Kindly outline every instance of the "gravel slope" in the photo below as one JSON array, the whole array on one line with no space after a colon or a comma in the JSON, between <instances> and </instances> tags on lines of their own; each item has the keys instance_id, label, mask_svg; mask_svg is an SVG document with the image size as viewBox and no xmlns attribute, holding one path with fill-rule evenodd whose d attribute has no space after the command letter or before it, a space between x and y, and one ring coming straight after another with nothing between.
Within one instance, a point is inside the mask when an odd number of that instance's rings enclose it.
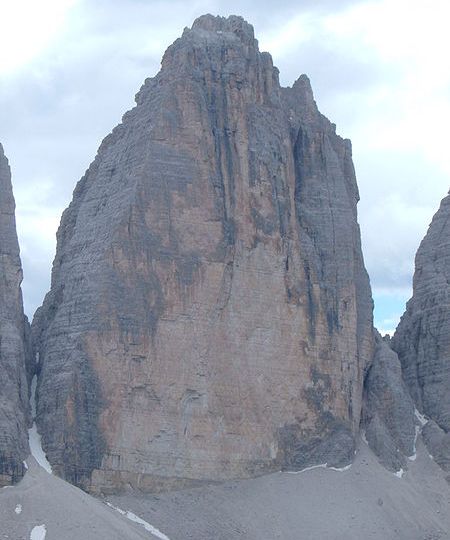
<instances>
[{"instance_id":1,"label":"gravel slope","mask_svg":"<svg viewBox=\"0 0 450 540\"><path fill-rule=\"evenodd\" d=\"M409 469L401 479L380 466L371 451L362 443L352 468L342 472L320 468L296 474L280 473L249 480L224 483L164 494L143 496L130 494L107 498L110 503L124 510L130 510L159 529L170 540L194 539L199 540L307 540L391 540L450 540L450 487L441 469L429 458L423 443L419 440L417 459L409 464ZM107 505L54 476L48 474L29 457L29 469L24 479L15 487L0 490L0 539L29 540L32 528L45 524L46 532L45 540L133 540L158 538L142 526L130 521Z\"/></svg>"},{"instance_id":2,"label":"gravel slope","mask_svg":"<svg viewBox=\"0 0 450 540\"><path fill-rule=\"evenodd\" d=\"M0 539L27 540L36 538L48 540L138 540L155 538L142 527L131 522L105 504L55 476L49 474L36 463L31 456L27 461L29 468L24 478L17 486L0 489ZM31 536L32 530L39 525L45 525L46 536Z\"/></svg>"},{"instance_id":3,"label":"gravel slope","mask_svg":"<svg viewBox=\"0 0 450 540\"><path fill-rule=\"evenodd\" d=\"M316 469L297 474L280 473L249 480L209 486L154 496L139 497L125 496L110 498L119 507L130 508L137 514L161 528L171 540L191 538L198 540L273 540L359 540L363 539L380 540L427 540L450 539L450 488L441 469L430 459L422 442L418 441L417 460L409 463L409 469L401 479L381 467L368 447L363 442L351 468L343 472L326 469Z\"/></svg>"}]
</instances>

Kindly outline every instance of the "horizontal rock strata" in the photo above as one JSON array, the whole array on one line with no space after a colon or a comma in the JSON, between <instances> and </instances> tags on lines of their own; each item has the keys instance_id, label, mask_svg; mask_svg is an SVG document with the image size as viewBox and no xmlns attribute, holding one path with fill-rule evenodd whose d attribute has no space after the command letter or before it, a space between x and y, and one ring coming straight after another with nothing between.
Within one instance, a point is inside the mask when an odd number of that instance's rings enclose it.
<instances>
[{"instance_id":1,"label":"horizontal rock strata","mask_svg":"<svg viewBox=\"0 0 450 540\"><path fill-rule=\"evenodd\" d=\"M165 52L160 73L145 83L136 97L136 106L101 144L96 158L75 189L73 200L62 216L50 290L33 323L33 333L40 360L37 419L47 455L57 473L91 491L112 491L128 485L144 489L158 489L190 482L252 476L275 469L298 469L320 463L343 467L351 461L360 420L364 373L372 356L372 302L368 277L363 264L356 210L358 195L349 141L336 136L335 127L317 109L307 77L302 75L291 88L281 88L270 54L259 52L252 27L239 17L202 16Z\"/></svg>"},{"instance_id":2,"label":"horizontal rock strata","mask_svg":"<svg viewBox=\"0 0 450 540\"><path fill-rule=\"evenodd\" d=\"M28 442L28 424L29 420L28 403L28 387L26 361L29 350L29 325L24 316L21 290L22 272L15 220L15 204L12 189L10 167L0 144L0 487L16 482L23 476L25 469L23 461L29 453Z\"/></svg>"},{"instance_id":3,"label":"horizontal rock strata","mask_svg":"<svg viewBox=\"0 0 450 540\"><path fill-rule=\"evenodd\" d=\"M402 366L404 378L419 411L432 421L431 426L425 426L423 433L431 454L442 455L447 454L447 461L450 454L450 445L445 451L444 446L449 444L450 422L450 196L446 196L443 200L416 254L412 296L407 305L406 311L402 317L393 339L393 347L398 353ZM439 448L434 449L434 440Z\"/></svg>"}]
</instances>

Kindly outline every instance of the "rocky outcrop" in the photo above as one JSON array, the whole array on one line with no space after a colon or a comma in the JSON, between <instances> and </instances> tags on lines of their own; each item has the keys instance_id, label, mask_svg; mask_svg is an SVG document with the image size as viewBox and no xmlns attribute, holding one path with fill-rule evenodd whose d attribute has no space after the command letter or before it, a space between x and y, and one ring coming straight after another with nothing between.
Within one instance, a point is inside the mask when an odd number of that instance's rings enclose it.
<instances>
[{"instance_id":1,"label":"rocky outcrop","mask_svg":"<svg viewBox=\"0 0 450 540\"><path fill-rule=\"evenodd\" d=\"M22 272L15 220L15 204L12 189L10 167L0 144L0 487L16 482L25 474L23 461L29 453L28 442L28 388L26 358L29 353L29 335L28 322L24 316L21 290Z\"/></svg>"},{"instance_id":2,"label":"rocky outcrop","mask_svg":"<svg viewBox=\"0 0 450 540\"><path fill-rule=\"evenodd\" d=\"M422 429L422 434L423 438L431 457L446 471L450 472L450 433L439 427L435 421L429 420ZM449 481L450 477L448 477Z\"/></svg>"},{"instance_id":3,"label":"rocky outcrop","mask_svg":"<svg viewBox=\"0 0 450 540\"><path fill-rule=\"evenodd\" d=\"M412 297L408 303L392 341L392 346L397 352L401 362L404 378L418 410L434 423L423 429L424 438L432 455L445 454L442 444L450 439L446 436L450 431L450 195L441 202L440 208L433 218L431 225L416 254ZM434 448L433 441L439 440L438 448ZM447 456L450 452L449 445Z\"/></svg>"},{"instance_id":4,"label":"rocky outcrop","mask_svg":"<svg viewBox=\"0 0 450 540\"><path fill-rule=\"evenodd\" d=\"M127 485L149 490L192 481L252 476L279 468L296 469L320 463L343 467L352 460L360 419L364 373L372 355L372 302L368 277L363 264L356 207L358 199L350 142L336 135L335 128L317 109L307 77L302 75L292 88L281 88L270 54L259 52L252 27L239 17L224 17L202 16L165 52L160 73L145 83L136 97L136 106L101 144L96 158L75 189L73 200L62 216L50 290L33 323L33 334L40 361L37 420L47 455L56 473L91 491L115 490Z\"/></svg>"},{"instance_id":5,"label":"rocky outcrop","mask_svg":"<svg viewBox=\"0 0 450 540\"><path fill-rule=\"evenodd\" d=\"M376 331L374 357L365 379L364 411L363 426L368 444L379 458L382 464L392 471L396 472L407 468L407 458L415 455L415 439L416 435L414 405L402 377L401 365L397 355L389 346L387 342Z\"/></svg>"}]
</instances>

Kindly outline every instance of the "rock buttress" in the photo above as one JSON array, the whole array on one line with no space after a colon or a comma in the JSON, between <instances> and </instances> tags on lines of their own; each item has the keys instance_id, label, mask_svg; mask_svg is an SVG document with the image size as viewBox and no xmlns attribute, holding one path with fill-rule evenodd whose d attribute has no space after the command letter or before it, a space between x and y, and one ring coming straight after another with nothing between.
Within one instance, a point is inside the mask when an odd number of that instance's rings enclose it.
<instances>
[{"instance_id":1,"label":"rock buttress","mask_svg":"<svg viewBox=\"0 0 450 540\"><path fill-rule=\"evenodd\" d=\"M397 355L379 334L375 331L375 345L374 356L364 381L364 400L362 424L367 442L384 466L393 472L407 469L407 458L414 459L416 450L415 446L418 428L416 433L416 422L413 402L402 376L401 366Z\"/></svg>"},{"instance_id":2,"label":"rock buttress","mask_svg":"<svg viewBox=\"0 0 450 540\"><path fill-rule=\"evenodd\" d=\"M22 273L15 219L15 204L12 188L10 167L0 144L0 487L15 483L23 476L25 469L23 461L29 453L28 440L28 426L29 422L27 369L29 352L29 331L28 322L24 315L21 289Z\"/></svg>"},{"instance_id":3,"label":"rock buttress","mask_svg":"<svg viewBox=\"0 0 450 540\"><path fill-rule=\"evenodd\" d=\"M400 359L404 378L418 410L431 421L430 425L422 431L432 456L448 455L439 461L443 467L450 471L449 459L450 451L450 355L450 196L446 196L442 201L416 254L413 284L413 296L409 301L393 338L392 343Z\"/></svg>"}]
</instances>

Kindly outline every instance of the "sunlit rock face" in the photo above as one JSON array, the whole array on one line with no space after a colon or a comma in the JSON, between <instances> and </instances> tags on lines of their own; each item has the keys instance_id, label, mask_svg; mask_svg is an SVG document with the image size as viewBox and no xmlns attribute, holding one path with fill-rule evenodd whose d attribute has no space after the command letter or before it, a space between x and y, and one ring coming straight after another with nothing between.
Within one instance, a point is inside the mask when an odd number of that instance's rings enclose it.
<instances>
[{"instance_id":1,"label":"sunlit rock face","mask_svg":"<svg viewBox=\"0 0 450 540\"><path fill-rule=\"evenodd\" d=\"M429 448L430 452L443 467L450 471L450 365L450 196L446 196L442 201L416 254L413 287L413 295L400 322L393 339L393 345L401 361L404 378L419 411L432 421L423 431L425 441Z\"/></svg>"},{"instance_id":2,"label":"sunlit rock face","mask_svg":"<svg viewBox=\"0 0 450 540\"><path fill-rule=\"evenodd\" d=\"M40 360L37 419L48 457L57 473L91 491L116 490L128 485L151 491L194 481L247 477L278 469L297 469L320 463L343 467L351 461L360 420L363 379L373 348L371 291L362 258L356 208L358 199L350 142L336 135L335 126L318 112L307 77L302 75L291 88L281 88L269 53L260 53L251 26L239 17L222 18L204 15L165 51L160 73L146 81L136 97L136 106L103 142L94 161L78 185L60 224L51 288L33 323L33 333Z\"/></svg>"},{"instance_id":3,"label":"sunlit rock face","mask_svg":"<svg viewBox=\"0 0 450 540\"><path fill-rule=\"evenodd\" d=\"M23 461L29 452L28 445L28 388L26 360L29 354L29 325L24 316L21 289L22 273L15 219L15 205L12 188L10 167L4 153L2 145L0 145L0 487L17 482L25 472Z\"/></svg>"}]
</instances>

